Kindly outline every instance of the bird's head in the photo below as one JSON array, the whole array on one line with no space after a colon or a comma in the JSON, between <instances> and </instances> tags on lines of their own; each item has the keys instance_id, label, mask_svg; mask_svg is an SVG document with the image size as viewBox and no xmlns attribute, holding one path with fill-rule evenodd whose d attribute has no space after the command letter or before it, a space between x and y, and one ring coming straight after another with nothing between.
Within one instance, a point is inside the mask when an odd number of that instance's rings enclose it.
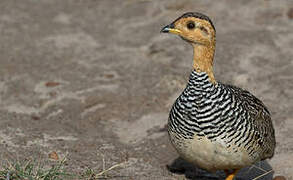
<instances>
[{"instance_id":1,"label":"bird's head","mask_svg":"<svg viewBox=\"0 0 293 180\"><path fill-rule=\"evenodd\" d=\"M206 72L209 77L211 82L216 83L213 72L213 59L215 50L216 36L216 31L214 26L212 22L209 17L200 13L194 12L189 12L184 14L178 18L173 22L162 29L161 32L166 33L171 33L179 35L183 39L190 43L193 47L194 54L193 57L193 68L198 72Z\"/></svg>"},{"instance_id":2,"label":"bird's head","mask_svg":"<svg viewBox=\"0 0 293 180\"><path fill-rule=\"evenodd\" d=\"M163 33L171 33L179 35L182 38L188 42L194 44L209 46L211 46L209 45L215 46L215 37L216 31L214 26L212 22L209 17L200 13L194 12L189 12L184 14L175 20L175 21L168 25L164 27L161 31Z\"/></svg>"}]
</instances>

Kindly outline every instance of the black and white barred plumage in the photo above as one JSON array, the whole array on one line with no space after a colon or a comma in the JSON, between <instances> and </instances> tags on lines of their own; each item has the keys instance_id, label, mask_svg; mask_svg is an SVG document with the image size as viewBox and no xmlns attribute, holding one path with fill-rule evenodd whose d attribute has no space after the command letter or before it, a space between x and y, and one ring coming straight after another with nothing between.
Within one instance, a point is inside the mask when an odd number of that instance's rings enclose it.
<instances>
[{"instance_id":1,"label":"black and white barred plumage","mask_svg":"<svg viewBox=\"0 0 293 180\"><path fill-rule=\"evenodd\" d=\"M233 147L233 151L237 152L240 149L245 149L252 158L256 160L261 160L272 157L274 153L275 142L274 131L268 110L260 100L247 91L234 86L223 84L218 82L214 84L215 83L210 82L209 77L205 72L197 72L193 70L190 76L188 84L182 94L178 97L171 110L169 117L168 128L169 134L171 133L176 135L176 137L171 138L172 143L176 143L179 148L182 144L177 143L184 142L179 139L193 139L195 135L198 137L205 137L212 141L218 141L228 148Z\"/></svg>"}]
</instances>

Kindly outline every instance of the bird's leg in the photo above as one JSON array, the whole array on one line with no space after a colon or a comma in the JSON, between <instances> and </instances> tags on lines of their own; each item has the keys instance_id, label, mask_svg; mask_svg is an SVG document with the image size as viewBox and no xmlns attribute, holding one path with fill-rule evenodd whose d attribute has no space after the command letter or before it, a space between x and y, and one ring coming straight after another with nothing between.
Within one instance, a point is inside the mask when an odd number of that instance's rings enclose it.
<instances>
[{"instance_id":1,"label":"bird's leg","mask_svg":"<svg viewBox=\"0 0 293 180\"><path fill-rule=\"evenodd\" d=\"M237 168L235 171L234 169L231 173L227 170L225 170L226 176L225 180L233 180L239 170Z\"/></svg>"}]
</instances>

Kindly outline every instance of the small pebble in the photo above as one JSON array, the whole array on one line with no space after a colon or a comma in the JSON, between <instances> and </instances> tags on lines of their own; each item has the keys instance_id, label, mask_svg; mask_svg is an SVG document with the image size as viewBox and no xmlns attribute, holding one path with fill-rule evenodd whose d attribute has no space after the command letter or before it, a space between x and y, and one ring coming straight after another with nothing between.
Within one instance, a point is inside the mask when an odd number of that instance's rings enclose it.
<instances>
[{"instance_id":1,"label":"small pebble","mask_svg":"<svg viewBox=\"0 0 293 180\"><path fill-rule=\"evenodd\" d=\"M50 153L48 154L50 155L48 155L50 159L57 160L59 160L59 158L58 154L54 151Z\"/></svg>"},{"instance_id":2,"label":"small pebble","mask_svg":"<svg viewBox=\"0 0 293 180\"><path fill-rule=\"evenodd\" d=\"M54 87L60 85L60 83L59 82L55 82L51 81L52 82L48 82L44 85L47 87Z\"/></svg>"}]
</instances>

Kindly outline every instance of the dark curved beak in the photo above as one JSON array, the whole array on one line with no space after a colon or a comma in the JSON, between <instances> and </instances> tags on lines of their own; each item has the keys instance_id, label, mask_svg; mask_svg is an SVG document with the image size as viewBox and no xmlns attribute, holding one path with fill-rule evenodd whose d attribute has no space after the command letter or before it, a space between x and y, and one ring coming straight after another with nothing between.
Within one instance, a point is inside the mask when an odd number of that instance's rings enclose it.
<instances>
[{"instance_id":1,"label":"dark curved beak","mask_svg":"<svg viewBox=\"0 0 293 180\"><path fill-rule=\"evenodd\" d=\"M176 29L173 23L170 24L162 28L163 29L159 32L164 33L168 33L179 34L182 32L180 30Z\"/></svg>"},{"instance_id":2,"label":"dark curved beak","mask_svg":"<svg viewBox=\"0 0 293 180\"><path fill-rule=\"evenodd\" d=\"M169 33L170 29L175 27L173 26L175 25L170 24L166 26L161 29L160 33Z\"/></svg>"}]
</instances>

